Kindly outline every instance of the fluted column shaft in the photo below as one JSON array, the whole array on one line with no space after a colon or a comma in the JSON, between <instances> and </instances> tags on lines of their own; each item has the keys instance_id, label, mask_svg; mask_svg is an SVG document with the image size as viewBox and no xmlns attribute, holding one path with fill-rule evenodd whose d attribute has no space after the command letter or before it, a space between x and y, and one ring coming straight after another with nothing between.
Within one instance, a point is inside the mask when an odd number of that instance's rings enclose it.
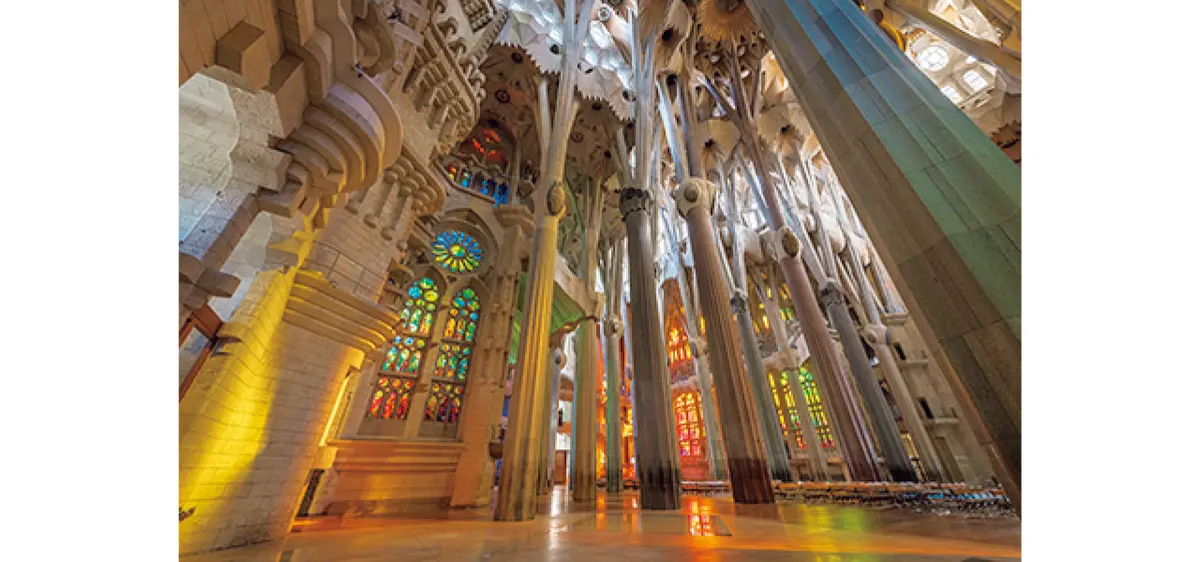
<instances>
[{"instance_id":1,"label":"fluted column shaft","mask_svg":"<svg viewBox=\"0 0 1200 562\"><path fill-rule=\"evenodd\" d=\"M819 390L829 403L828 411L833 419L833 430L842 456L847 478L858 481L873 481L879 478L868 438L860 431L852 413L858 406L854 392L841 370L836 351L804 264L800 257L800 239L787 226L777 197L773 190L759 184L760 177L746 169L751 185L759 185L768 224L773 231L771 235L783 241L779 263L786 284L797 308L803 336L812 356ZM757 152L755 143L750 143L752 159Z\"/></svg>"},{"instance_id":2,"label":"fluted column shaft","mask_svg":"<svg viewBox=\"0 0 1200 562\"><path fill-rule=\"evenodd\" d=\"M498 498L494 516L496 520L519 521L532 519L536 514L536 495L539 475L538 460L545 445L543 436L548 423L548 415L545 397L550 382L545 375L550 359L546 352L549 342L557 245L557 231L562 209L561 204L554 214L541 209L536 217L524 305L522 328L503 452Z\"/></svg>"},{"instance_id":3,"label":"fluted column shaft","mask_svg":"<svg viewBox=\"0 0 1200 562\"><path fill-rule=\"evenodd\" d=\"M978 412L984 426L976 428L996 460L995 470L1018 509L1020 499L1021 435L1020 414L1021 300L1020 296L1021 216L1020 170L892 44L875 27L853 4L813 0L746 3L773 50L814 132L878 246L884 264L903 279L897 286L920 330L941 347L932 351L965 397Z\"/></svg>"},{"instance_id":4,"label":"fluted column shaft","mask_svg":"<svg viewBox=\"0 0 1200 562\"><path fill-rule=\"evenodd\" d=\"M893 479L898 481L917 482L917 476L901 440L898 427L868 360L859 335L849 315L844 296L836 285L828 282L821 290L821 297L832 321L842 340L843 349L850 364L850 370L865 406L886 465Z\"/></svg>"},{"instance_id":5,"label":"fluted column shaft","mask_svg":"<svg viewBox=\"0 0 1200 562\"><path fill-rule=\"evenodd\" d=\"M543 441L545 445L542 450L538 465L540 477L538 484L538 495L549 493L552 487L553 459L556 448L558 402L561 383L562 371L565 361L565 357L561 349L561 341L562 333L551 335L550 363L546 375L550 382L545 399L547 404L546 408L547 416L544 428L545 434Z\"/></svg>"},{"instance_id":6,"label":"fluted column shaft","mask_svg":"<svg viewBox=\"0 0 1200 562\"><path fill-rule=\"evenodd\" d=\"M757 339L749 313L747 296L739 289L731 299L732 309L737 321L737 327L746 365L754 405L757 411L768 457L768 463L772 479L787 482L795 481L789 466L782 436L782 430L777 422L777 416L766 375L766 370L757 346Z\"/></svg>"},{"instance_id":7,"label":"fluted column shaft","mask_svg":"<svg viewBox=\"0 0 1200 562\"><path fill-rule=\"evenodd\" d=\"M621 210L624 216L628 237L630 304L629 308L634 388L633 396L636 430L635 445L642 509L680 509L681 476L679 464L677 439L673 423L666 349L658 303L654 264L654 248L650 225L653 203L649 191L627 187L621 194Z\"/></svg>"},{"instance_id":8,"label":"fluted column shaft","mask_svg":"<svg viewBox=\"0 0 1200 562\"><path fill-rule=\"evenodd\" d=\"M573 410L572 434L574 443L571 474L572 498L578 502L594 501L596 497L596 428L597 424L596 405L596 376L599 347L597 320L589 317L582 320L578 329L576 342L577 356Z\"/></svg>"},{"instance_id":9,"label":"fluted column shaft","mask_svg":"<svg viewBox=\"0 0 1200 562\"><path fill-rule=\"evenodd\" d=\"M606 493L618 493L623 489L621 440L622 436L619 349L619 341L622 328L617 316L611 312L605 326L605 347L604 351L606 396L605 414L606 422Z\"/></svg>"},{"instance_id":10,"label":"fluted column shaft","mask_svg":"<svg viewBox=\"0 0 1200 562\"><path fill-rule=\"evenodd\" d=\"M712 224L712 215L716 186L711 182L698 178L689 178L673 194L680 213L685 217L691 242L700 304L706 320L706 342L711 361L722 429L726 438L726 450L734 500L738 503L773 503L774 499L761 420L755 408L751 384L742 359L759 360L757 348L743 349L733 335L732 319L729 290L725 281Z\"/></svg>"}]
</instances>

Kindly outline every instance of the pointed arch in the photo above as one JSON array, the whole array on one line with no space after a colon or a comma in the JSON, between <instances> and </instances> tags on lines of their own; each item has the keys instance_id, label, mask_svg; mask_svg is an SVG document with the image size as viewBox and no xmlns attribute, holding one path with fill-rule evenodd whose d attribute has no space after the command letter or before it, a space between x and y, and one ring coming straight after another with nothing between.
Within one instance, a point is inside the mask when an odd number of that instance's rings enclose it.
<instances>
[{"instance_id":1,"label":"pointed arch","mask_svg":"<svg viewBox=\"0 0 1200 562\"><path fill-rule=\"evenodd\" d=\"M400 299L400 320L396 328L397 333L386 352L370 398L367 405L366 418L377 420L400 420L407 419L413 392L423 363L430 350L429 340L433 334L434 322L446 284L435 272L427 270L413 280L406 288Z\"/></svg>"}]
</instances>

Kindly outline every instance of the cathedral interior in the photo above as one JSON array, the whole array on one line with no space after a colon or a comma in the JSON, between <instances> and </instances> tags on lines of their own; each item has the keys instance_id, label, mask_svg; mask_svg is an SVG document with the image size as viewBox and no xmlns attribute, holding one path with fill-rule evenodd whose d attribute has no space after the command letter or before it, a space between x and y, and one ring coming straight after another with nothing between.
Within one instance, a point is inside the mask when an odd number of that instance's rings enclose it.
<instances>
[{"instance_id":1,"label":"cathedral interior","mask_svg":"<svg viewBox=\"0 0 1200 562\"><path fill-rule=\"evenodd\" d=\"M178 391L178 546L181 559L193 561L573 560L1011 560L1021 558L1021 5L1016 0L181 0L179 4Z\"/></svg>"}]
</instances>

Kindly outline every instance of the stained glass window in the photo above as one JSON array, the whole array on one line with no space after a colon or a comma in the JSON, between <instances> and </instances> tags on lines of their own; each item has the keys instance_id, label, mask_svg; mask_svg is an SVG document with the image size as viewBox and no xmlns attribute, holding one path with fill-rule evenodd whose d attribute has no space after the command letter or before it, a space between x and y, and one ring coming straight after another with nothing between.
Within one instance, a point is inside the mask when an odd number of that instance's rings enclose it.
<instances>
[{"instance_id":1,"label":"stained glass window","mask_svg":"<svg viewBox=\"0 0 1200 562\"><path fill-rule=\"evenodd\" d=\"M458 292L453 298L444 329L433 376L435 377L426 406L425 420L450 423L456 422L461 406L461 402L469 370L474 338L476 334L480 311L479 299L474 289L467 287Z\"/></svg>"},{"instance_id":2,"label":"stained glass window","mask_svg":"<svg viewBox=\"0 0 1200 562\"><path fill-rule=\"evenodd\" d=\"M780 372L769 372L768 377L779 422L785 439L791 448L793 444L797 451L805 449L801 423L804 421L800 418L795 400L791 393L790 381L786 373Z\"/></svg>"},{"instance_id":3,"label":"stained glass window","mask_svg":"<svg viewBox=\"0 0 1200 562\"><path fill-rule=\"evenodd\" d=\"M792 300L790 296L790 293L786 285L781 285L779 288L780 299L779 303L781 316L785 322L792 322L795 318Z\"/></svg>"},{"instance_id":4,"label":"stained glass window","mask_svg":"<svg viewBox=\"0 0 1200 562\"><path fill-rule=\"evenodd\" d=\"M473 289L469 287L463 289L454 297L443 334L443 338L453 339L469 343L473 341L479 316L480 307L478 297Z\"/></svg>"},{"instance_id":5,"label":"stained glass window","mask_svg":"<svg viewBox=\"0 0 1200 562\"><path fill-rule=\"evenodd\" d=\"M415 385L415 379L402 377L380 376L377 380L368 405L367 419L402 420L407 418L413 389Z\"/></svg>"},{"instance_id":6,"label":"stained glass window","mask_svg":"<svg viewBox=\"0 0 1200 562\"><path fill-rule=\"evenodd\" d=\"M495 194L495 201L496 205L500 205L508 203L509 197L509 187L507 183L501 183L497 188Z\"/></svg>"},{"instance_id":7,"label":"stained glass window","mask_svg":"<svg viewBox=\"0 0 1200 562\"><path fill-rule=\"evenodd\" d=\"M380 375L368 405L366 417L370 419L406 419L412 392L428 344L427 339L431 333L440 294L437 284L428 276L414 281L407 289L396 335L387 350L380 368Z\"/></svg>"},{"instance_id":8,"label":"stained glass window","mask_svg":"<svg viewBox=\"0 0 1200 562\"><path fill-rule=\"evenodd\" d=\"M680 393L674 400L677 433L682 462L702 462L706 461L705 435L703 426L698 393L693 391Z\"/></svg>"},{"instance_id":9,"label":"stained glass window","mask_svg":"<svg viewBox=\"0 0 1200 562\"><path fill-rule=\"evenodd\" d=\"M799 378L806 402L819 439L823 448L828 448L834 445L830 424L824 410L823 403L812 374L807 368L802 366L799 373Z\"/></svg>"},{"instance_id":10,"label":"stained glass window","mask_svg":"<svg viewBox=\"0 0 1200 562\"><path fill-rule=\"evenodd\" d=\"M452 183L455 180L458 172L458 168L455 164L451 163L447 165L446 170L448 178Z\"/></svg>"},{"instance_id":11,"label":"stained glass window","mask_svg":"<svg viewBox=\"0 0 1200 562\"><path fill-rule=\"evenodd\" d=\"M480 265L483 255L482 249L478 242L471 236L460 231L448 230L438 234L431 247L431 251L437 264L450 272L459 274L472 272Z\"/></svg>"},{"instance_id":12,"label":"stained glass window","mask_svg":"<svg viewBox=\"0 0 1200 562\"><path fill-rule=\"evenodd\" d=\"M464 171L462 175L460 180L459 185L464 188L468 188L470 186L470 182L472 175L470 171Z\"/></svg>"},{"instance_id":13,"label":"stained glass window","mask_svg":"<svg viewBox=\"0 0 1200 562\"><path fill-rule=\"evenodd\" d=\"M460 413L462 404L463 386L458 384L451 384L439 382L433 382L430 387L430 393L425 406L424 420L451 423L456 422Z\"/></svg>"},{"instance_id":14,"label":"stained glass window","mask_svg":"<svg viewBox=\"0 0 1200 562\"><path fill-rule=\"evenodd\" d=\"M465 381L470 358L471 347L452 343L443 343L440 347L440 352L435 367L434 376Z\"/></svg>"},{"instance_id":15,"label":"stained glass window","mask_svg":"<svg viewBox=\"0 0 1200 562\"><path fill-rule=\"evenodd\" d=\"M386 353L384 362L381 367L382 371L392 373L400 373L412 375L416 375L426 346L425 339L416 336L404 335L397 335Z\"/></svg>"}]
</instances>

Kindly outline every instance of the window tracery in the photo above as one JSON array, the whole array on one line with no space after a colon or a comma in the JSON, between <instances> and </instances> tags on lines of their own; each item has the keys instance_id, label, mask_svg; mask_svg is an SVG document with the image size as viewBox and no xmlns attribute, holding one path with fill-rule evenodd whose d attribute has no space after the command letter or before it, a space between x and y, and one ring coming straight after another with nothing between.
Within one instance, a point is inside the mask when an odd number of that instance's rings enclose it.
<instances>
[{"instance_id":1,"label":"window tracery","mask_svg":"<svg viewBox=\"0 0 1200 562\"><path fill-rule=\"evenodd\" d=\"M414 281L409 287L401 313L397 334L385 354L366 414L366 419L406 419L412 394L430 334L440 295L439 287L430 277L424 277Z\"/></svg>"},{"instance_id":2,"label":"window tracery","mask_svg":"<svg viewBox=\"0 0 1200 562\"><path fill-rule=\"evenodd\" d=\"M471 235L455 230L447 230L438 234L430 248L436 263L445 270L458 274L469 273L475 271L481 263L483 255L482 249L477 241Z\"/></svg>"}]
</instances>

